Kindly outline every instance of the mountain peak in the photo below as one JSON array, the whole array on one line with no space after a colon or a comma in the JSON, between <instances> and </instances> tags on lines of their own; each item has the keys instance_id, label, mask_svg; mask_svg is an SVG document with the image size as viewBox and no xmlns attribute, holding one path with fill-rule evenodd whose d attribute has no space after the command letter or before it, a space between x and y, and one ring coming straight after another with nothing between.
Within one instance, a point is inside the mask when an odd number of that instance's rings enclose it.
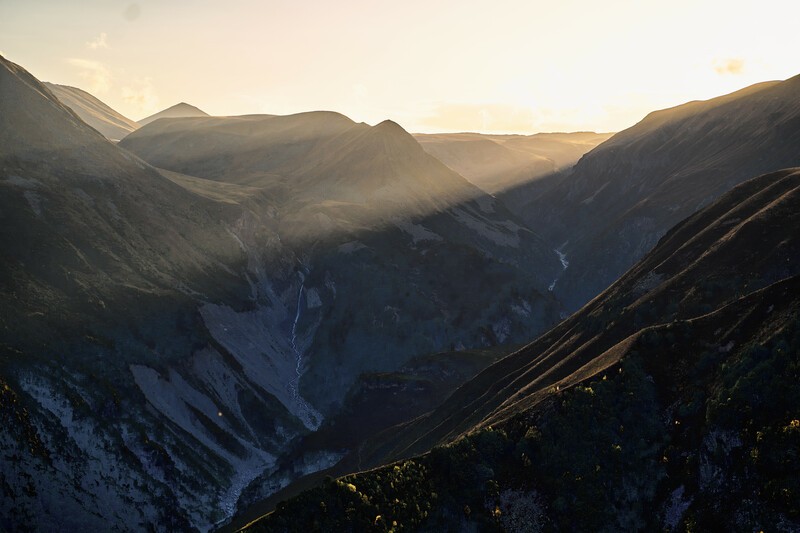
<instances>
[{"instance_id":1,"label":"mountain peak","mask_svg":"<svg viewBox=\"0 0 800 533\"><path fill-rule=\"evenodd\" d=\"M379 123L375 126L376 130L383 131L390 131L401 132L407 134L406 130L401 126L397 123L389 119L386 119Z\"/></svg>"},{"instance_id":2,"label":"mountain peak","mask_svg":"<svg viewBox=\"0 0 800 533\"><path fill-rule=\"evenodd\" d=\"M174 118L197 117L205 117L209 116L208 114L196 107L185 102L181 102L159 112L138 121L139 125L143 126L161 118Z\"/></svg>"}]
</instances>

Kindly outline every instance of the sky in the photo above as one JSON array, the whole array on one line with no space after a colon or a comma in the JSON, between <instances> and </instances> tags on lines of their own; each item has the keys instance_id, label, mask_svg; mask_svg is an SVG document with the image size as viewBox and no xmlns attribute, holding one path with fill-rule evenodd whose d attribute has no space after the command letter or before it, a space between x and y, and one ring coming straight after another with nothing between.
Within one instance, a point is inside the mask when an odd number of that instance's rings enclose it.
<instances>
[{"instance_id":1,"label":"sky","mask_svg":"<svg viewBox=\"0 0 800 533\"><path fill-rule=\"evenodd\" d=\"M761 81L789 78L800 73L796 24L800 17L800 0L496 0L484 1L462 0L253 0L0 0L0 53L40 79L84 89L135 121L183 100L213 115L284 114L323 109L341 112L355 120L373 124L391 118L411 132L446 132L533 133L547 131L619 131L641 120L648 112L693 100L715 97Z\"/></svg>"}]
</instances>

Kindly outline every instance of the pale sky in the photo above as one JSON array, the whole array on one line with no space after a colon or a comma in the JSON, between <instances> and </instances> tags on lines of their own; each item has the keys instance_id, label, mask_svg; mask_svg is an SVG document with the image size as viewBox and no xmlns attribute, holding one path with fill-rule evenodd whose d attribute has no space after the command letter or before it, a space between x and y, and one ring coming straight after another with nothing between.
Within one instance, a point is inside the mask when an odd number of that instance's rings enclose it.
<instances>
[{"instance_id":1,"label":"pale sky","mask_svg":"<svg viewBox=\"0 0 800 533\"><path fill-rule=\"evenodd\" d=\"M460 0L260 0L0 0L0 54L24 67L41 80L82 87L134 121L183 100L217 116L256 113L283 114L322 109L333 110L372 124L391 118L413 132L460 131L531 133L546 131L618 131L635 123L650 111L693 100L714 97L760 81L784 79L800 73L800 45L797 40L800 0L496 0L482 1Z\"/></svg>"}]
</instances>

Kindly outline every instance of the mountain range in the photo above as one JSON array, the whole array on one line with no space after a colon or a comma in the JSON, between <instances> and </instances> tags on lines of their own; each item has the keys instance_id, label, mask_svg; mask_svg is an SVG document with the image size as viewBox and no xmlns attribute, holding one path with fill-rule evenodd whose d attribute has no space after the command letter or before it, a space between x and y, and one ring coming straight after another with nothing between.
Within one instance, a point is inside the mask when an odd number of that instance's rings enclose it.
<instances>
[{"instance_id":1,"label":"mountain range","mask_svg":"<svg viewBox=\"0 0 800 533\"><path fill-rule=\"evenodd\" d=\"M208 528L230 516L240 493L252 478L278 468L298 439L335 415L362 373L398 371L414 358L446 349L479 348L523 340L557 322L559 308L546 286L560 269L556 255L500 203L424 152L408 133L389 121L371 128L330 112L282 116L160 118L115 145L89 126L21 67L2 59L0 131L3 197L2 324L4 415L16 428L3 434L4 527L25 524L41 529L103 529L124 523L130 530L152 522L173 529ZM315 461L323 468L340 457L341 450L323 449Z\"/></svg>"},{"instance_id":2,"label":"mountain range","mask_svg":"<svg viewBox=\"0 0 800 533\"><path fill-rule=\"evenodd\" d=\"M532 135L492 135L473 133L439 134L416 134L415 138L425 150L473 183L490 194L497 194L571 167L586 153L610 137L610 133L578 132L574 133L543 133Z\"/></svg>"},{"instance_id":3,"label":"mountain range","mask_svg":"<svg viewBox=\"0 0 800 533\"><path fill-rule=\"evenodd\" d=\"M372 436L330 470L320 472L254 505L236 524L243 525L269 510L274 512L251 526L254 531L316 528L387 528L395 522L414 529L558 529L705 529L798 528L798 487L794 485L798 392L792 383L798 365L797 236L798 171L790 169L745 181L741 167L759 171L797 164L795 113L798 89L794 78L785 82L761 84L725 97L655 113L586 154L573 170L543 177L498 196L554 244L563 235L594 231L646 210L638 204L628 210L616 206L635 202L628 167L639 164L641 184L634 192L649 195L646 205L669 205L691 215L693 207L678 202L705 194L703 205L739 182L745 182L701 211L656 235L661 242L650 254L645 243L627 257L644 257L598 297L591 288L602 284L607 257L602 247L574 266L567 246L558 249L566 270L554 286L556 295L570 294L557 288L569 275L580 276L581 299L592 301L528 346L505 357L465 383L429 413ZM607 163L611 186L626 188L606 196L614 203L593 213L593 199L568 209L553 198L583 198L568 192L598 175L586 169L619 151L616 161ZM694 169L693 180L647 173L662 164L674 169ZM604 246L620 248L625 232L604 231ZM691 139L707 120L717 135ZM621 462L612 453L630 449L634 459ZM733 110L754 109L752 113L712 110L739 101ZM709 159L728 169L728 174L707 169ZM364 472L332 481L323 478L356 471ZM569 215L586 219L568 226Z\"/></svg>"},{"instance_id":4,"label":"mountain range","mask_svg":"<svg viewBox=\"0 0 800 533\"><path fill-rule=\"evenodd\" d=\"M800 530L800 438L798 240L800 78L764 83L718 98L657 111L620 134L563 133L531 135L410 134L390 119L370 127L334 112L213 117L184 102L135 123L78 88L41 83L21 67L0 57L0 379L0 487L0 530L238 530L270 531L507 530Z\"/></svg>"}]
</instances>

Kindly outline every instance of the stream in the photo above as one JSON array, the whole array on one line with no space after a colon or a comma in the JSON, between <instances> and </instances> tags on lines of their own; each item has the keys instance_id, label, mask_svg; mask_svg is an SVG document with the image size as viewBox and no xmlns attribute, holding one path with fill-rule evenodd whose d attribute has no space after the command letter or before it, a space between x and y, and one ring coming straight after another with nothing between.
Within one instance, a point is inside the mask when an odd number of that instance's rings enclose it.
<instances>
[{"instance_id":1,"label":"stream","mask_svg":"<svg viewBox=\"0 0 800 533\"><path fill-rule=\"evenodd\" d=\"M304 290L304 281L302 281L298 292L296 313L291 331L291 347L294 354L296 362L295 367L295 376L288 384L293 400L298 406L300 411L297 415L309 430L316 431L322 423L322 415L302 398L299 389L299 382L303 372L303 352L297 345L297 329L300 318L301 318L302 298Z\"/></svg>"}]
</instances>

